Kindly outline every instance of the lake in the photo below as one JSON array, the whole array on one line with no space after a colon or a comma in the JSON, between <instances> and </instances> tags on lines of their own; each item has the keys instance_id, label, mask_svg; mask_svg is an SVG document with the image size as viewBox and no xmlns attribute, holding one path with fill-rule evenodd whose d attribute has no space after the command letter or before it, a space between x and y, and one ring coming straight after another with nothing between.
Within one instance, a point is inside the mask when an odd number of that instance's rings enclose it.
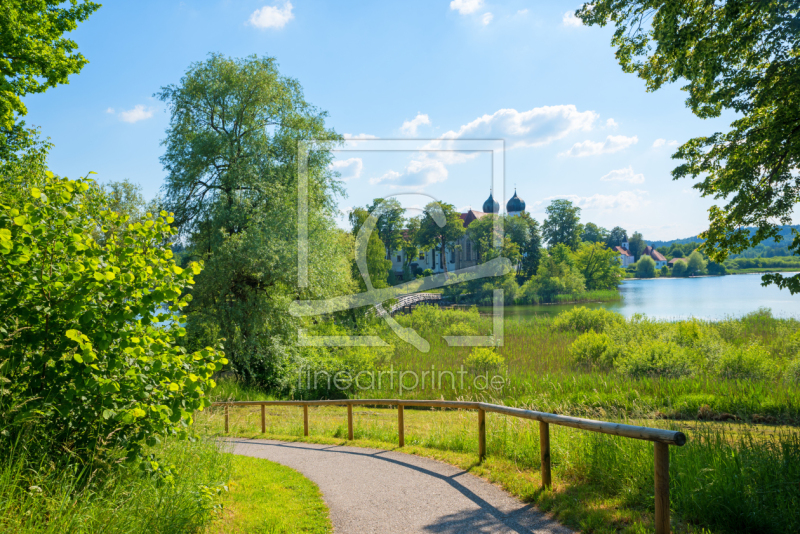
<instances>
[{"instance_id":1,"label":"lake","mask_svg":"<svg viewBox=\"0 0 800 534\"><path fill-rule=\"evenodd\" d=\"M776 317L792 317L800 319L800 294L793 296L786 290L781 290L773 285L761 287L761 273L712 277L686 278L662 278L646 280L629 280L622 283L620 291L624 299L614 302L576 304L594 308L601 307L618 312L627 317L639 313L655 318L672 319L695 318L717 320L730 316L739 317L763 307L770 308ZM574 304L505 307L505 316L522 318L536 314L554 315L577 305ZM483 312L492 308L481 308ZM796 273L782 273L788 276Z\"/></svg>"}]
</instances>

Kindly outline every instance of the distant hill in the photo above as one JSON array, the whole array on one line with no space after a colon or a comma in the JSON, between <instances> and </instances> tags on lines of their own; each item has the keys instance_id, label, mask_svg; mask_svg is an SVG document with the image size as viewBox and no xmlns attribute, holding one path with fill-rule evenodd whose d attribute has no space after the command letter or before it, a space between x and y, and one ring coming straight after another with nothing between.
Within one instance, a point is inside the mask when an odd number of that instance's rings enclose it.
<instances>
[{"instance_id":1,"label":"distant hill","mask_svg":"<svg viewBox=\"0 0 800 534\"><path fill-rule=\"evenodd\" d=\"M792 240L792 229L800 231L800 225L783 225L780 230L780 235L784 238L780 243L776 243L774 239L765 240L762 244L768 247L785 246ZM701 243L706 241L696 236L691 237L666 241L647 241L648 244L656 248L664 246L668 247L674 243L681 244L685 244L693 242ZM751 235L756 231L754 227L749 228Z\"/></svg>"},{"instance_id":2,"label":"distant hill","mask_svg":"<svg viewBox=\"0 0 800 534\"><path fill-rule=\"evenodd\" d=\"M744 258L757 258L786 257L793 256L788 247L793 238L792 230L800 231L800 225L785 225L780 228L779 234L784 238L780 242L776 242L773 238L768 239L757 245L749 248L739 253L728 255L729 259ZM647 243L662 251L668 248L673 244L683 245L694 242L701 243L705 241L697 237L686 238L668 241L653 241ZM755 228L749 228L751 235L755 232ZM684 254L688 252L684 249Z\"/></svg>"}]
</instances>

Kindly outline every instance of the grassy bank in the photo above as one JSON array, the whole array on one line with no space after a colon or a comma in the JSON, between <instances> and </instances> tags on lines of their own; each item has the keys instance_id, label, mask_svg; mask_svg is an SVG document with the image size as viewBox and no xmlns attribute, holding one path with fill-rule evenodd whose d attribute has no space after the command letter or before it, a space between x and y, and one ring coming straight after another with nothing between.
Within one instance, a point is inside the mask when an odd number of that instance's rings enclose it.
<instances>
[{"instance_id":1,"label":"grassy bank","mask_svg":"<svg viewBox=\"0 0 800 534\"><path fill-rule=\"evenodd\" d=\"M223 511L208 530L208 534L288 534L293 533L328 534L333 532L327 509L318 487L295 470L267 460L242 456L234 456L232 476L228 484L229 490L222 500Z\"/></svg>"},{"instance_id":2,"label":"grassy bank","mask_svg":"<svg viewBox=\"0 0 800 534\"><path fill-rule=\"evenodd\" d=\"M220 451L213 441L190 442L166 440L161 444L149 450L167 470L163 476L148 475L136 464L122 463L97 467L90 472L77 470L66 454L59 464L31 457L23 445L7 453L0 460L0 532L17 533L143 533L199 532L210 523L219 507L220 497L231 474L231 458Z\"/></svg>"}]
</instances>

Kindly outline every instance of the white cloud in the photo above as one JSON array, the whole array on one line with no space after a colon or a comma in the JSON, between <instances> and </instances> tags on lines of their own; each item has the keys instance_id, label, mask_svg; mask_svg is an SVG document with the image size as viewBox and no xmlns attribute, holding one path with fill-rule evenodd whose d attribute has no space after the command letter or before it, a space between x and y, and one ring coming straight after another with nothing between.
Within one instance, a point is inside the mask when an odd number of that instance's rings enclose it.
<instances>
[{"instance_id":1,"label":"white cloud","mask_svg":"<svg viewBox=\"0 0 800 534\"><path fill-rule=\"evenodd\" d=\"M544 106L521 112L514 109L502 109L490 115L484 115L463 126L457 131L450 131L441 136L445 139L472 138L506 138L510 143L510 148L525 146L540 146L562 138L571 133L580 130L587 131L591 129L598 116L594 111L579 112L574 105L558 105L556 106Z\"/></svg>"},{"instance_id":2,"label":"white cloud","mask_svg":"<svg viewBox=\"0 0 800 534\"><path fill-rule=\"evenodd\" d=\"M483 6L483 0L452 0L450 3L450 10L457 10L461 15L465 15L473 13L478 10Z\"/></svg>"},{"instance_id":3,"label":"white cloud","mask_svg":"<svg viewBox=\"0 0 800 534\"><path fill-rule=\"evenodd\" d=\"M678 141L674 140L667 141L662 138L660 138L655 140L652 146L653 148L657 148L661 147L665 145L670 146L676 146L678 145Z\"/></svg>"},{"instance_id":4,"label":"white cloud","mask_svg":"<svg viewBox=\"0 0 800 534\"><path fill-rule=\"evenodd\" d=\"M493 20L493 15L491 12L487 12L482 15L481 20L482 24L487 25Z\"/></svg>"},{"instance_id":5,"label":"white cloud","mask_svg":"<svg viewBox=\"0 0 800 534\"><path fill-rule=\"evenodd\" d=\"M632 183L643 183L645 179L643 174L635 174L631 165L630 167L610 171L610 172L600 178L601 181L620 181Z\"/></svg>"},{"instance_id":6,"label":"white cloud","mask_svg":"<svg viewBox=\"0 0 800 534\"><path fill-rule=\"evenodd\" d=\"M330 169L340 173L342 181L347 181L359 178L363 169L363 162L361 158L351 158L344 160L337 160L332 162L329 166Z\"/></svg>"},{"instance_id":7,"label":"white cloud","mask_svg":"<svg viewBox=\"0 0 800 534\"><path fill-rule=\"evenodd\" d=\"M115 112L114 108L108 107L105 112L109 114L114 114Z\"/></svg>"},{"instance_id":8,"label":"white cloud","mask_svg":"<svg viewBox=\"0 0 800 534\"><path fill-rule=\"evenodd\" d=\"M378 137L374 135L362 133L360 134L352 134L344 133L343 135L344 139L349 140L355 140L374 139L378 139Z\"/></svg>"},{"instance_id":9,"label":"white cloud","mask_svg":"<svg viewBox=\"0 0 800 534\"><path fill-rule=\"evenodd\" d=\"M528 13L528 9L527 8L525 9L518 10L516 14L522 16L527 14Z\"/></svg>"},{"instance_id":10,"label":"white cloud","mask_svg":"<svg viewBox=\"0 0 800 534\"><path fill-rule=\"evenodd\" d=\"M559 156L580 157L612 153L622 150L638 142L638 136L628 137L622 135L614 136L609 135L604 142L597 142L589 140L582 142L576 143L567 151L560 153Z\"/></svg>"},{"instance_id":11,"label":"white cloud","mask_svg":"<svg viewBox=\"0 0 800 534\"><path fill-rule=\"evenodd\" d=\"M418 113L414 119L404 121L400 129L402 133L413 136L417 134L417 128L422 125L431 125L431 122L427 114Z\"/></svg>"},{"instance_id":12,"label":"white cloud","mask_svg":"<svg viewBox=\"0 0 800 534\"><path fill-rule=\"evenodd\" d=\"M606 122L606 126L607 128L616 129L618 128L618 124L613 118L609 118Z\"/></svg>"},{"instance_id":13,"label":"white cloud","mask_svg":"<svg viewBox=\"0 0 800 534\"><path fill-rule=\"evenodd\" d=\"M290 21L294 18L292 11L293 7L290 1L286 0L282 7L272 6L265 6L253 12L248 21L252 25L258 28L263 29L272 28L281 29Z\"/></svg>"},{"instance_id":14,"label":"white cloud","mask_svg":"<svg viewBox=\"0 0 800 534\"><path fill-rule=\"evenodd\" d=\"M569 27L579 27L583 24L581 20L575 16L574 11L569 11L564 14L562 20L563 25Z\"/></svg>"},{"instance_id":15,"label":"white cloud","mask_svg":"<svg viewBox=\"0 0 800 534\"><path fill-rule=\"evenodd\" d=\"M650 203L646 198L647 192L639 190L637 191L624 191L614 195L609 195L597 194L590 196L583 197L576 195L564 195L549 197L542 202L548 202L555 199L567 199L583 209L590 210L610 210L633 211Z\"/></svg>"},{"instance_id":16,"label":"white cloud","mask_svg":"<svg viewBox=\"0 0 800 534\"><path fill-rule=\"evenodd\" d=\"M420 158L411 161L406 167L403 172L390 171L379 177L370 179L370 184L378 184L386 182L392 188L409 187L415 189L421 189L434 183L445 181L449 175L446 166L441 161L424 158Z\"/></svg>"},{"instance_id":17,"label":"white cloud","mask_svg":"<svg viewBox=\"0 0 800 534\"><path fill-rule=\"evenodd\" d=\"M119 116L122 121L130 123L135 123L139 121L148 119L152 117L154 112L152 108L148 108L143 105L136 105L133 109L119 112Z\"/></svg>"}]
</instances>

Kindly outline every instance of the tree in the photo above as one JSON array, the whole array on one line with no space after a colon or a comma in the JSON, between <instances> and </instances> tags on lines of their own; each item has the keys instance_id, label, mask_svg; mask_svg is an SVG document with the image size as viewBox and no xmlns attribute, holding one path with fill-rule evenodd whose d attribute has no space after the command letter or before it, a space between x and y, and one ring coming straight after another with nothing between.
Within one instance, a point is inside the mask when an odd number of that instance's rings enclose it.
<instances>
[{"instance_id":1,"label":"tree","mask_svg":"<svg viewBox=\"0 0 800 534\"><path fill-rule=\"evenodd\" d=\"M647 245L643 239L643 236L638 232L634 232L634 233L629 240L629 248L630 252L634 255L634 260L638 261L643 253Z\"/></svg>"},{"instance_id":2,"label":"tree","mask_svg":"<svg viewBox=\"0 0 800 534\"><path fill-rule=\"evenodd\" d=\"M113 233L119 233L128 224L134 224L138 222L144 222L150 213L150 219L158 216L160 210L159 199L154 199L148 202L143 198L141 186L126 179L120 182L115 180L104 185L108 201L107 209L120 215L120 222L124 218L125 222L118 225L105 225L106 229L102 239L106 239Z\"/></svg>"},{"instance_id":3,"label":"tree","mask_svg":"<svg viewBox=\"0 0 800 534\"><path fill-rule=\"evenodd\" d=\"M606 241L609 248L613 248L621 245L625 241L627 241L627 234L626 230L616 225L610 232Z\"/></svg>"},{"instance_id":4,"label":"tree","mask_svg":"<svg viewBox=\"0 0 800 534\"><path fill-rule=\"evenodd\" d=\"M636 264L636 278L654 278L656 275L656 265L654 260L649 256L644 255Z\"/></svg>"},{"instance_id":5,"label":"tree","mask_svg":"<svg viewBox=\"0 0 800 534\"><path fill-rule=\"evenodd\" d=\"M60 0L4 0L0 20L0 122L0 160L5 161L18 157L17 152L31 148L35 145L35 132L26 128L24 121L18 120L27 114L27 108L21 99L27 95L42 93L49 88L68 83L68 75L78 73L88 61L77 50L77 43L65 38L64 34L76 29L79 22L85 21L101 5L85 0L80 2L73 0L69 6Z\"/></svg>"},{"instance_id":6,"label":"tree","mask_svg":"<svg viewBox=\"0 0 800 534\"><path fill-rule=\"evenodd\" d=\"M552 247L559 243L563 243L573 250L577 249L580 242L583 231L583 225L580 224L580 207L572 205L572 202L564 199L553 200L546 210L547 216L542 227L542 235L547 241L549 246Z\"/></svg>"},{"instance_id":7,"label":"tree","mask_svg":"<svg viewBox=\"0 0 800 534\"><path fill-rule=\"evenodd\" d=\"M466 233L471 242L481 264L486 261L487 253L494 248L496 239L499 240L500 236L499 230L502 230L504 224L501 216L493 214L488 214L474 221L466 228ZM500 222L496 224L498 218Z\"/></svg>"},{"instance_id":8,"label":"tree","mask_svg":"<svg viewBox=\"0 0 800 534\"><path fill-rule=\"evenodd\" d=\"M686 276L687 270L687 263L682 260L674 262L672 270L672 277L681 277Z\"/></svg>"},{"instance_id":9,"label":"tree","mask_svg":"<svg viewBox=\"0 0 800 534\"><path fill-rule=\"evenodd\" d=\"M689 255L687 265L687 271L689 275L702 274L705 270L706 266L706 262L702 255L699 251L695 250Z\"/></svg>"},{"instance_id":10,"label":"tree","mask_svg":"<svg viewBox=\"0 0 800 534\"><path fill-rule=\"evenodd\" d=\"M512 241L518 245L522 258L518 265L517 275L525 279L528 279L535 275L542 255L542 242L540 227L537 221L531 217L528 213L524 212L520 215L515 217L508 217L504 218L505 224L505 233Z\"/></svg>"},{"instance_id":11,"label":"tree","mask_svg":"<svg viewBox=\"0 0 800 534\"><path fill-rule=\"evenodd\" d=\"M594 242L605 243L611 235L608 230L593 223L589 222L584 227L582 238L584 242L587 242L596 243Z\"/></svg>"},{"instance_id":12,"label":"tree","mask_svg":"<svg viewBox=\"0 0 800 534\"><path fill-rule=\"evenodd\" d=\"M420 217L413 217L407 220L407 225L402 234L402 241L401 245L404 256L404 278L408 281L411 277L411 263L416 262L420 249L416 243L416 235L419 230L421 221Z\"/></svg>"},{"instance_id":13,"label":"tree","mask_svg":"<svg viewBox=\"0 0 800 534\"><path fill-rule=\"evenodd\" d=\"M399 201L395 198L381 199L374 199L373 204L367 207L367 211L371 212L380 206L381 214L376 223L376 228L378 235L386 248L387 257L392 251L400 249L403 241L403 228L406 222L404 216L405 211L402 207Z\"/></svg>"},{"instance_id":14,"label":"tree","mask_svg":"<svg viewBox=\"0 0 800 534\"><path fill-rule=\"evenodd\" d=\"M575 266L585 279L586 289L592 290L597 289L616 289L624 276L624 271L619 265L618 254L613 250L608 248L602 243L593 243L583 242L574 255L575 259Z\"/></svg>"},{"instance_id":15,"label":"tree","mask_svg":"<svg viewBox=\"0 0 800 534\"><path fill-rule=\"evenodd\" d=\"M441 263L445 273L448 272L446 259L446 249L455 245L456 241L464 235L465 231L462 219L452 204L432 202L425 206L423 216L420 222L420 228L416 236L417 245L422 248L438 250L440 255ZM439 226L438 222L444 222L443 226Z\"/></svg>"},{"instance_id":16,"label":"tree","mask_svg":"<svg viewBox=\"0 0 800 534\"><path fill-rule=\"evenodd\" d=\"M387 281L389 277L392 262L386 259L387 252L384 244L376 231L372 231L367 242L366 257L367 270L369 274L371 283L374 288L383 288L388 287ZM355 208L348 215L352 228L352 236L356 238L362 226L369 216L371 212L363 208ZM357 283L361 292L367 291L366 283L363 278L366 273L361 273L356 264L356 259L354 255L352 263L352 277Z\"/></svg>"},{"instance_id":17,"label":"tree","mask_svg":"<svg viewBox=\"0 0 800 534\"><path fill-rule=\"evenodd\" d=\"M577 14L585 24L614 24L616 28L612 42L617 48L617 57L624 71L636 73L645 80L650 92L680 79L688 82L682 89L688 92L687 106L700 118L719 117L724 110L737 114L729 131L694 138L683 144L672 157L686 161L673 170L674 179L689 177L701 180L694 186L703 195L727 201L724 206L713 206L709 211L709 229L700 236L706 239L701 249L719 264L731 253L740 252L771 237L779 239L780 224L790 224L795 206L800 199L796 170L800 164L800 66L798 59L798 0L776 1L729 0L723 2L671 2L667 0L593 0L584 4ZM764 283L773 283L794 293L800 291L800 276L764 275ZM800 253L800 235L795 232L790 249L794 254Z\"/></svg>"},{"instance_id":18,"label":"tree","mask_svg":"<svg viewBox=\"0 0 800 534\"><path fill-rule=\"evenodd\" d=\"M49 173L43 176L25 175L24 181L7 179L0 191L0 280L0 368L0 426L7 451L21 432L30 432L33 418L60 455L67 449L72 458L87 460L114 447L126 448L130 457L138 454L145 443L154 444L160 435L186 437L195 411L211 405L206 394L215 386L212 376L228 361L211 346L187 353L178 341L185 333L181 313L189 298L185 293L202 267L194 262L185 270L175 265L170 248L172 218L164 211L151 220L124 225L125 216L106 209L109 199L93 181L61 179ZM108 225L122 228L102 244L95 239L96 228Z\"/></svg>"},{"instance_id":19,"label":"tree","mask_svg":"<svg viewBox=\"0 0 800 534\"><path fill-rule=\"evenodd\" d=\"M308 153L307 244L308 286L300 288L294 266L298 265L297 215L298 189L298 140L310 139L338 141L341 137L325 126L325 115L305 101L299 82L280 75L273 57L234 59L212 53L206 61L192 64L178 85L164 86L156 96L167 103L171 116L161 160L167 172L164 188L164 202L173 212L192 254L206 261L205 270L197 279L188 316L189 344L203 344L207 338L224 337L234 372L269 389L286 387L285 374L299 356L296 339L301 320L287 314L290 301L339 295L353 291L350 264L352 238L336 229L333 197L340 191L329 165L333 155L323 143Z\"/></svg>"}]
</instances>

